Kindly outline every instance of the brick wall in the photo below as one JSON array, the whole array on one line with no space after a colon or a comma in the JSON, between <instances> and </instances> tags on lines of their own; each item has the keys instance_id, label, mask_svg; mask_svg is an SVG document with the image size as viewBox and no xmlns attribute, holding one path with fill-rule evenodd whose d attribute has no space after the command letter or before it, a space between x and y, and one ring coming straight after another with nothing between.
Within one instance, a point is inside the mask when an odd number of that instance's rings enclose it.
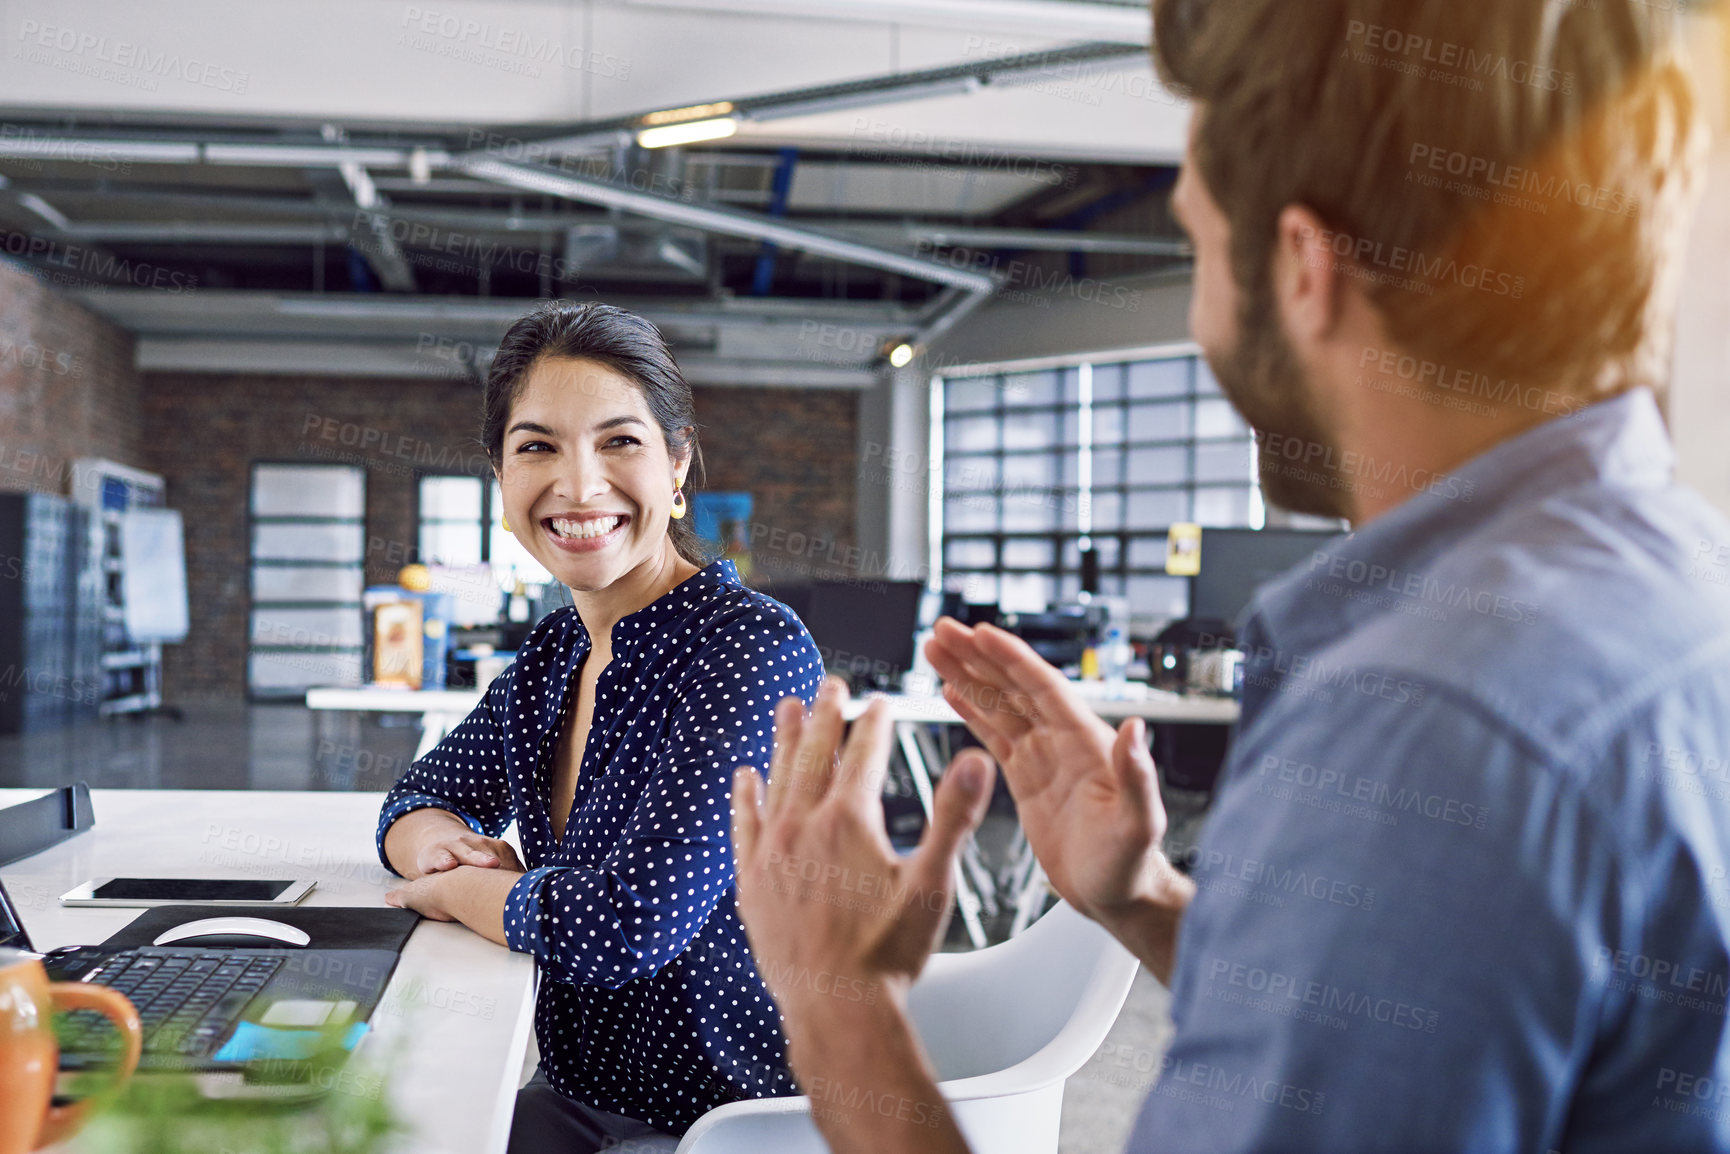
<instances>
[{"instance_id":1,"label":"brick wall","mask_svg":"<svg viewBox=\"0 0 1730 1154\"><path fill-rule=\"evenodd\" d=\"M368 468L366 581L389 584L416 544L416 470L438 461L436 472L481 472L487 465L478 441L479 390L467 382L420 380L150 374L144 387L143 438L150 451L147 467L167 477L169 505L182 511L186 524L191 631L186 643L165 650L166 697L242 696L245 684L248 595L247 503L250 465L256 461L352 463ZM832 570L854 540L854 469L857 399L852 393L715 387L696 390L708 489L743 489L756 495L757 555L769 571L814 567ZM823 550L811 556L810 540L824 541Z\"/></svg>"},{"instance_id":2,"label":"brick wall","mask_svg":"<svg viewBox=\"0 0 1730 1154\"><path fill-rule=\"evenodd\" d=\"M85 456L103 457L136 467L149 468L141 421L140 378L133 368L134 342L128 334L44 285L28 272L0 256L0 490L69 494L72 461Z\"/></svg>"},{"instance_id":3,"label":"brick wall","mask_svg":"<svg viewBox=\"0 0 1730 1154\"><path fill-rule=\"evenodd\" d=\"M815 576L859 576L857 559L847 555L857 539L855 492L859 395L851 392L778 389L716 388L695 390L705 470L703 488L713 491L748 491L755 499L749 535L757 577L765 582L777 579L800 581Z\"/></svg>"}]
</instances>

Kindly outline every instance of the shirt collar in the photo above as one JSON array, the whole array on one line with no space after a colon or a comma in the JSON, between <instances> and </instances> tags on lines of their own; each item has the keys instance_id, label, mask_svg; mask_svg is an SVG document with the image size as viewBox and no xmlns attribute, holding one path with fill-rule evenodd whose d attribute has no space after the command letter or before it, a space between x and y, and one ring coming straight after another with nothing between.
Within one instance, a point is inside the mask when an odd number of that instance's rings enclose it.
<instances>
[{"instance_id":1,"label":"shirt collar","mask_svg":"<svg viewBox=\"0 0 1730 1154\"><path fill-rule=\"evenodd\" d=\"M1675 457L1652 390L1641 387L1537 426L1490 449L1359 530L1322 546L1314 557L1263 586L1245 613L1246 632L1259 631L1259 639L1287 652L1309 652L1377 611L1373 598L1317 597L1306 588L1309 575L1325 563L1333 573L1343 565L1421 573L1476 528L1508 509L1537 502L1562 491L1591 483L1648 489L1670 481Z\"/></svg>"},{"instance_id":2,"label":"shirt collar","mask_svg":"<svg viewBox=\"0 0 1730 1154\"><path fill-rule=\"evenodd\" d=\"M712 592L728 587L743 587L733 561L722 559L713 562L648 605L621 618L613 627L612 640L615 651L629 645L641 636L652 632L687 609L693 599L706 599ZM578 652L586 652L589 646L589 633L574 610L571 616L578 642Z\"/></svg>"},{"instance_id":3,"label":"shirt collar","mask_svg":"<svg viewBox=\"0 0 1730 1154\"><path fill-rule=\"evenodd\" d=\"M707 600L716 591L729 587L742 587L734 563L723 559L710 564L647 606L620 619L613 628L612 639L615 662L628 657L636 640L664 627L682 613L688 612L693 601ZM559 667L551 689L541 700L538 710L544 741L552 738L561 729L559 714L567 686L576 664L591 649L591 638L574 607L564 626L568 649L561 649L565 656L551 658Z\"/></svg>"}]
</instances>

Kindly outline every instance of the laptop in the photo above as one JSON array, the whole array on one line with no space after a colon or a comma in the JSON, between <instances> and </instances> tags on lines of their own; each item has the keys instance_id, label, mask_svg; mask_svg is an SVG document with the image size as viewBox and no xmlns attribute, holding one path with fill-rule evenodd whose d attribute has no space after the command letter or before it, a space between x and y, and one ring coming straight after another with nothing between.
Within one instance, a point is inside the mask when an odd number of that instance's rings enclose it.
<instances>
[{"instance_id":1,"label":"laptop","mask_svg":"<svg viewBox=\"0 0 1730 1154\"><path fill-rule=\"evenodd\" d=\"M312 1056L334 1036L350 1050L364 1034L419 914L394 908L294 907L269 911L268 920L299 928L309 944L299 947L267 944L219 945L188 942L161 946L150 944L178 925L235 911L188 905L150 908L101 945L60 947L42 954L51 981L97 983L123 992L138 1008L145 1038L139 1070L241 1075L244 1082L293 1084L309 1076ZM60 1022L61 1071L74 1072L111 1063L120 1041L109 1019L92 1011L73 1011ZM37 952L4 886L0 881L0 944Z\"/></svg>"}]
</instances>

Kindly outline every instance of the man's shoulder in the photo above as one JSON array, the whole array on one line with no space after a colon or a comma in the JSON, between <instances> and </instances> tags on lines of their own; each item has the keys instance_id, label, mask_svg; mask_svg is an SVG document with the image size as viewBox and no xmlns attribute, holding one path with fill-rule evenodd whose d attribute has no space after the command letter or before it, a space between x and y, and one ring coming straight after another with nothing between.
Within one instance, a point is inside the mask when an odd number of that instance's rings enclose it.
<instances>
[{"instance_id":1,"label":"man's shoulder","mask_svg":"<svg viewBox=\"0 0 1730 1154\"><path fill-rule=\"evenodd\" d=\"M1602 740L1619 719L1632 719L1658 698L1686 687L1701 669L1730 659L1730 523L1685 488L1630 492L1596 488L1558 495L1495 517L1422 570L1396 575L1378 613L1342 641L1335 656L1341 664L1401 671L1425 690L1467 700L1520 735L1556 750Z\"/></svg>"}]
</instances>

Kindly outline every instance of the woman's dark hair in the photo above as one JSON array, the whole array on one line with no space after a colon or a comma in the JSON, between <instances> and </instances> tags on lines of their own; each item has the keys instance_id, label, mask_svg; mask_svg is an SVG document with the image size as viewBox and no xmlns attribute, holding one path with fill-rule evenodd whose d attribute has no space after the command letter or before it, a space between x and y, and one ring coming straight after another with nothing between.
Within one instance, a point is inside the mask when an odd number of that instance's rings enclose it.
<instances>
[{"instance_id":1,"label":"woman's dark hair","mask_svg":"<svg viewBox=\"0 0 1730 1154\"><path fill-rule=\"evenodd\" d=\"M693 467L683 487L688 496L697 488L690 475L702 469L692 393L660 331L646 318L607 304L548 301L514 322L504 337L489 370L484 391L482 439L493 466L502 473L504 434L509 415L534 365L544 358L586 359L600 363L635 382L674 456L690 453ZM694 517L669 521L669 534L680 557L700 566L709 560L693 526Z\"/></svg>"}]
</instances>

